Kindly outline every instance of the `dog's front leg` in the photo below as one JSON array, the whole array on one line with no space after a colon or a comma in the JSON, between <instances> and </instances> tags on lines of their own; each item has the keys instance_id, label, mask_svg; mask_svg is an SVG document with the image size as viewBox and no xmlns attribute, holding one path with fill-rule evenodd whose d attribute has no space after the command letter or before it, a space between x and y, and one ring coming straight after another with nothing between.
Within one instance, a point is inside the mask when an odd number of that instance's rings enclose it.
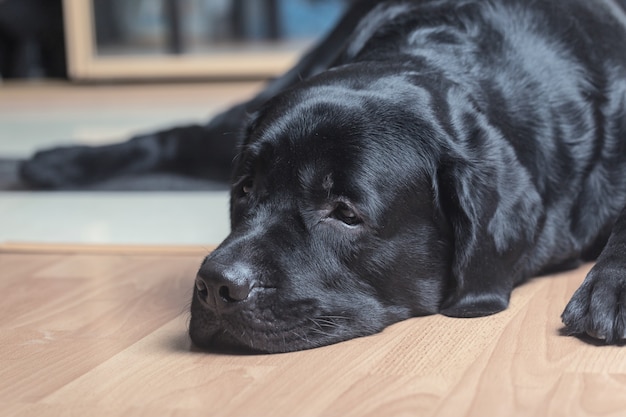
<instances>
[{"instance_id":1,"label":"dog's front leg","mask_svg":"<svg viewBox=\"0 0 626 417\"><path fill-rule=\"evenodd\" d=\"M581 286L575 293L562 314L562 319L569 334L582 335L586 334L595 338L603 340L608 344L617 343L623 343L626 338L626 207L617 219L607 244Z\"/></svg>"}]
</instances>

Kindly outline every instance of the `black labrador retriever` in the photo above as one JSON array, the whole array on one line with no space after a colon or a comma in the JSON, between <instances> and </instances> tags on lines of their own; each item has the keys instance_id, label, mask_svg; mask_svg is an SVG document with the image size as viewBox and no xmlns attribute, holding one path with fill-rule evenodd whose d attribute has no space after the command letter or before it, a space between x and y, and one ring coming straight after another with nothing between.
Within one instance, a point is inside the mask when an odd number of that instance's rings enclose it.
<instances>
[{"instance_id":1,"label":"black labrador retriever","mask_svg":"<svg viewBox=\"0 0 626 417\"><path fill-rule=\"evenodd\" d=\"M439 313L455 317L486 316L506 309L512 288L532 276L574 267L583 261L598 260L562 315L568 334L585 334L612 344L626 340L626 44L626 0L389 0L356 2L334 30L291 70L268 85L258 96L217 116L205 126L188 126L136 137L125 143L102 147L70 147L41 152L22 165L23 178L41 187L62 187L84 181L92 181L121 172L173 169L195 174L232 173L231 209L232 233L203 263L198 271L191 309L190 336L198 347L240 347L266 352L282 352L316 347L378 332L387 326L410 317Z\"/></svg>"}]
</instances>

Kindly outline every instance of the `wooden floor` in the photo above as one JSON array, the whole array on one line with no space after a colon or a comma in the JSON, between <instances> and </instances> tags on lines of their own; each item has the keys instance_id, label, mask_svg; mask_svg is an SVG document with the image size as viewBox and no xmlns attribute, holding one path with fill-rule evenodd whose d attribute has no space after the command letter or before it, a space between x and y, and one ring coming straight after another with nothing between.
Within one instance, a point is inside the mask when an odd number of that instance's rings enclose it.
<instances>
[{"instance_id":1,"label":"wooden floor","mask_svg":"<svg viewBox=\"0 0 626 417\"><path fill-rule=\"evenodd\" d=\"M440 316L413 319L394 325L380 334L314 350L278 355L238 356L211 354L193 350L186 335L187 311L195 271L206 250L200 247L161 249L60 247L55 249L4 245L0 247L0 416L14 416L390 416L626 416L626 348L593 346L560 334L559 314L589 267L552 277L537 279L515 290L509 310L494 316L477 319L453 319Z\"/></svg>"}]
</instances>

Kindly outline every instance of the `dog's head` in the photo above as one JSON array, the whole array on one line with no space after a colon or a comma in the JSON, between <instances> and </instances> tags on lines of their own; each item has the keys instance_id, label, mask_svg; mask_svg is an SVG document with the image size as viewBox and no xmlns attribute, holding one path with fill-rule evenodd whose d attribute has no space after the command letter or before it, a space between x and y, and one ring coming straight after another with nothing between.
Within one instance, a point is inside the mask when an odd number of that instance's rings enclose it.
<instances>
[{"instance_id":1,"label":"dog's head","mask_svg":"<svg viewBox=\"0 0 626 417\"><path fill-rule=\"evenodd\" d=\"M433 202L433 152L423 149L425 141L408 138L406 114L401 107L372 92L339 85L309 85L283 94L270 101L252 120L236 165L231 195L231 234L203 263L199 271L193 300L190 333L195 344L203 347L225 344L272 352L310 348L377 332L392 323L412 316L436 313L440 305L444 280L449 268L445 224Z\"/></svg>"},{"instance_id":2,"label":"dog's head","mask_svg":"<svg viewBox=\"0 0 626 417\"><path fill-rule=\"evenodd\" d=\"M441 207L442 181L448 189L457 186L449 173L442 172L441 131L433 121L431 97L425 91L393 78L378 77L366 84L357 77L331 72L273 98L256 114L250 124L236 165L231 195L231 234L203 263L198 273L191 311L190 335L195 344L202 347L230 345L268 352L279 352L311 348L378 332L390 324L414 316L439 312L445 299L465 283L450 282L450 276L472 257L466 248L480 238L471 217L481 215L475 207L462 212L457 227ZM463 234L468 228L471 241L454 243L454 234ZM449 205L461 205L464 197L449 199Z\"/></svg>"}]
</instances>

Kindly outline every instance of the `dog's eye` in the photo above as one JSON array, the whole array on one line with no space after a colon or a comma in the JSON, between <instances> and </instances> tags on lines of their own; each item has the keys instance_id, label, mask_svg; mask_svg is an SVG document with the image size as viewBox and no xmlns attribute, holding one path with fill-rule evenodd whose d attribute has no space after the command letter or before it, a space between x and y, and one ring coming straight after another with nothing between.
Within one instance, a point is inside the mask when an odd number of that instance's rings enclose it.
<instances>
[{"instance_id":1,"label":"dog's eye","mask_svg":"<svg viewBox=\"0 0 626 417\"><path fill-rule=\"evenodd\" d=\"M350 226L354 226L362 223L362 221L355 211L351 207L344 203L339 203L331 214L331 218L332 217Z\"/></svg>"},{"instance_id":2,"label":"dog's eye","mask_svg":"<svg viewBox=\"0 0 626 417\"><path fill-rule=\"evenodd\" d=\"M252 191L253 187L254 184L252 179L246 179L248 180L244 181L241 187L241 190L244 195L247 195Z\"/></svg>"}]
</instances>

